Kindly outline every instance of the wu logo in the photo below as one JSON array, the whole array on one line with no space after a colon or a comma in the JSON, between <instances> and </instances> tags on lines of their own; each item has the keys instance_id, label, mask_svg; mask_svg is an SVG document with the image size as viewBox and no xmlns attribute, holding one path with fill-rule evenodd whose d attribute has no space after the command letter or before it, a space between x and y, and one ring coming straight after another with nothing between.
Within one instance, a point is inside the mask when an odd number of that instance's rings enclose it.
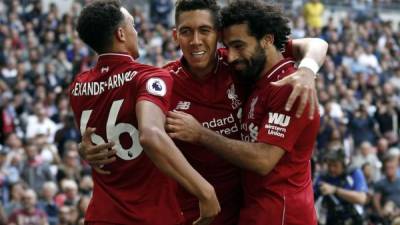
<instances>
[{"instance_id":1,"label":"wu logo","mask_svg":"<svg viewBox=\"0 0 400 225\"><path fill-rule=\"evenodd\" d=\"M283 114L278 113L274 113L270 112L269 115L268 123L278 125L282 127L287 127L289 125L291 117Z\"/></svg>"}]
</instances>

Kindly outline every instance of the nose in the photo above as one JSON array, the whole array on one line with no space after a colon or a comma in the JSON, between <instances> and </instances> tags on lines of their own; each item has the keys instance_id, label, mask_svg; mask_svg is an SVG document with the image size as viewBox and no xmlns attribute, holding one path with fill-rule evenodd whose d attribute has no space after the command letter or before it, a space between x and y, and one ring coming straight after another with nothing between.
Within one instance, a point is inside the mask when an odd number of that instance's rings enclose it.
<instances>
[{"instance_id":1,"label":"nose","mask_svg":"<svg viewBox=\"0 0 400 225\"><path fill-rule=\"evenodd\" d=\"M190 44L193 45L197 45L201 44L200 38L200 34L196 31L193 33L193 37Z\"/></svg>"},{"instance_id":2,"label":"nose","mask_svg":"<svg viewBox=\"0 0 400 225\"><path fill-rule=\"evenodd\" d=\"M231 49L228 49L228 63L231 63L237 60L238 59L238 55L237 52Z\"/></svg>"}]
</instances>

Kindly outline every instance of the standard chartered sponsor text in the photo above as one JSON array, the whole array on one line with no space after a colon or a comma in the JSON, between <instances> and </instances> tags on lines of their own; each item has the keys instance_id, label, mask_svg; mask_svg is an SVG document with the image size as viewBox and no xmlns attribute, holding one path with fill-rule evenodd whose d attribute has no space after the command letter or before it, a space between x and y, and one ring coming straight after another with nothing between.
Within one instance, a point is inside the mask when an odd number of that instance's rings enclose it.
<instances>
[{"instance_id":1,"label":"standard chartered sponsor text","mask_svg":"<svg viewBox=\"0 0 400 225\"><path fill-rule=\"evenodd\" d=\"M230 116L219 118L214 118L211 120L207 122L203 122L202 125L202 126L213 130L218 133L222 135L229 135L233 133L238 132L239 130L238 126L232 113L228 115Z\"/></svg>"}]
</instances>

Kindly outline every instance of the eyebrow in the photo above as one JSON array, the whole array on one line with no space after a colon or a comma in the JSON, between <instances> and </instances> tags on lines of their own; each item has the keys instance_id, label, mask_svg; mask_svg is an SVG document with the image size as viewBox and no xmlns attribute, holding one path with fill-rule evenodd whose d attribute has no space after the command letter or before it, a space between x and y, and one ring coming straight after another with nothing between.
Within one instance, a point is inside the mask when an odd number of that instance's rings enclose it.
<instances>
[{"instance_id":1,"label":"eyebrow","mask_svg":"<svg viewBox=\"0 0 400 225\"><path fill-rule=\"evenodd\" d=\"M214 27L209 25L202 25L197 28L199 29L209 29L214 30ZM192 27L188 26L181 26L183 27L179 27L178 30L179 31L183 30L184 29L193 29Z\"/></svg>"},{"instance_id":2,"label":"eyebrow","mask_svg":"<svg viewBox=\"0 0 400 225\"><path fill-rule=\"evenodd\" d=\"M237 44L241 44L245 43L241 40L232 40L227 43L224 42L225 45L232 45Z\"/></svg>"}]
</instances>

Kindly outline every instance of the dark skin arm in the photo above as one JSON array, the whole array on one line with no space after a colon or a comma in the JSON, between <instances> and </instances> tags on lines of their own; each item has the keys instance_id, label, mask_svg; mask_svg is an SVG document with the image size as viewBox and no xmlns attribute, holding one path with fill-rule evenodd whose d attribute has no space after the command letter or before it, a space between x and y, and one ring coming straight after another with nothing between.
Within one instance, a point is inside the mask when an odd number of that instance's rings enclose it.
<instances>
[{"instance_id":1,"label":"dark skin arm","mask_svg":"<svg viewBox=\"0 0 400 225\"><path fill-rule=\"evenodd\" d=\"M313 120L314 114L314 110L318 105L318 100L316 91L315 86L315 78L316 74L308 68L304 67L300 67L296 72L288 76L283 79L276 82L270 83L277 86L283 86L288 84L292 86L293 90L287 101L285 108L286 111L290 111L298 97L300 99L300 103L297 109L296 113L296 117L300 117L304 112L306 105L310 102L309 118ZM300 39L292 39L292 53L296 60L300 61L305 58L310 58L314 60L319 66L322 66L327 54L328 47L328 43L321 39L317 38L304 38Z\"/></svg>"},{"instance_id":2,"label":"dark skin arm","mask_svg":"<svg viewBox=\"0 0 400 225\"><path fill-rule=\"evenodd\" d=\"M187 142L200 144L214 152L230 162L240 167L257 173L261 175L267 175L275 166L284 154L285 152L282 148L264 143L258 143L246 142L227 138L209 129L205 128L191 115L183 112L169 112L167 120L167 130L172 138Z\"/></svg>"}]
</instances>

